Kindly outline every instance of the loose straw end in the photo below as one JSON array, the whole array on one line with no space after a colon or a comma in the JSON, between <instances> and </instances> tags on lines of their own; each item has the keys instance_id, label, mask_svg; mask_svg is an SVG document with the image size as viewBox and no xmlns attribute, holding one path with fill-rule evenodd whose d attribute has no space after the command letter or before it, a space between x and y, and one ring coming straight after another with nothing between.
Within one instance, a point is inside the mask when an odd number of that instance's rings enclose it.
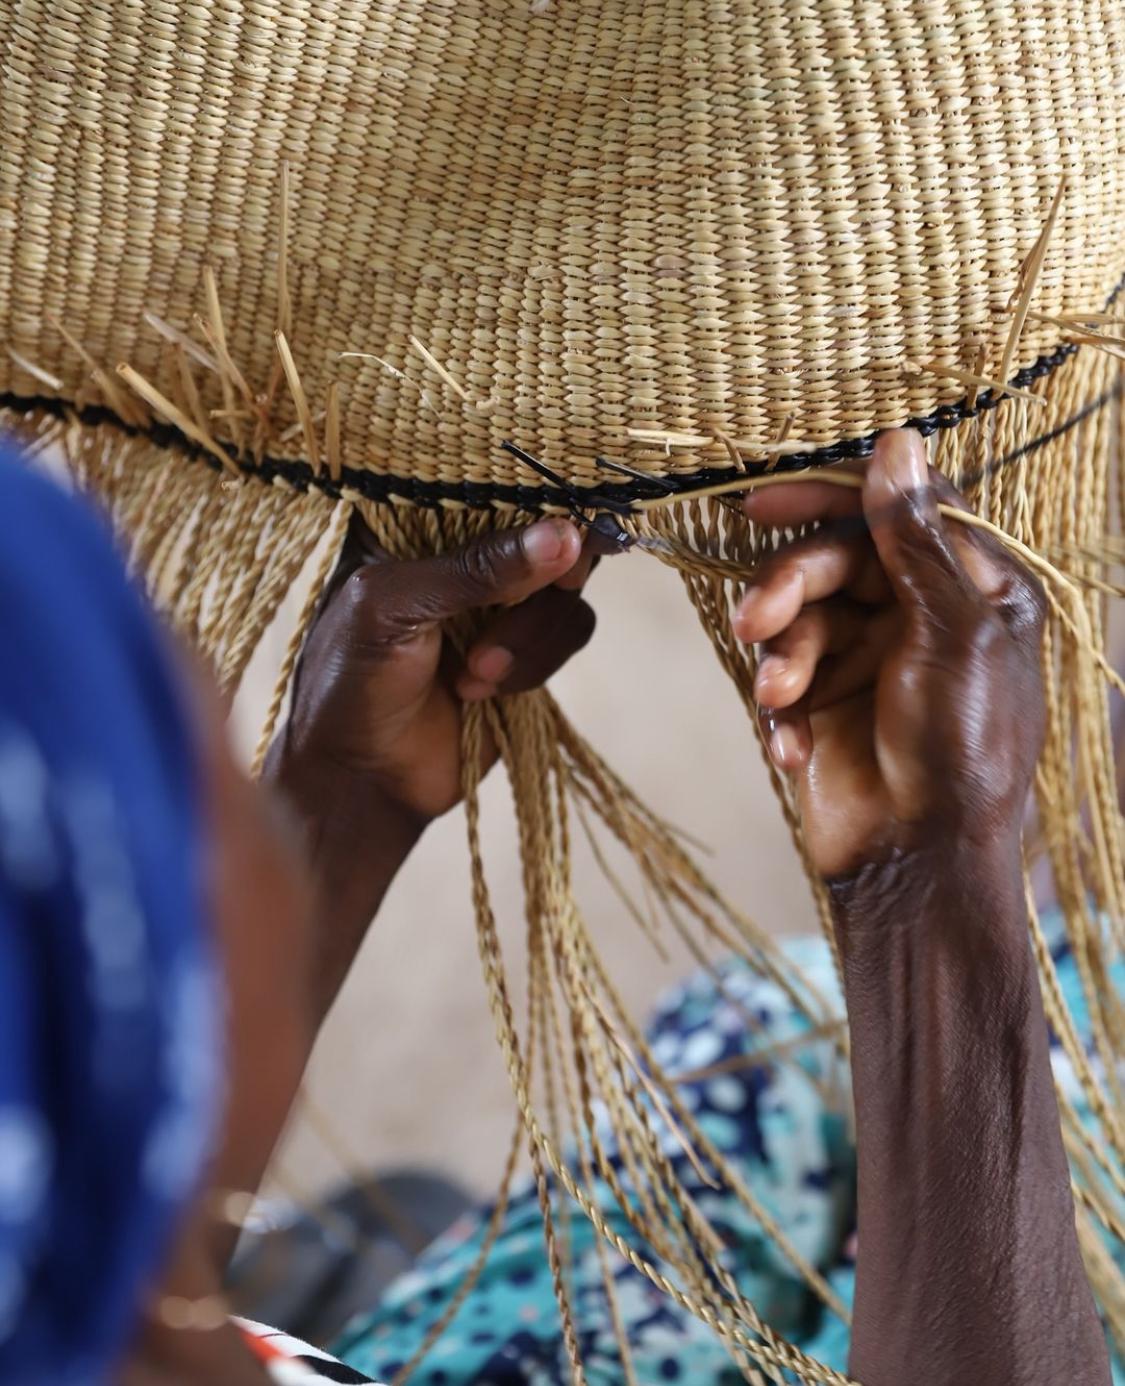
<instances>
[{"instance_id":1,"label":"loose straw end","mask_svg":"<svg viewBox=\"0 0 1125 1386\"><path fill-rule=\"evenodd\" d=\"M447 369L423 344L417 337L411 336L409 340L412 347L423 360L455 394L463 403L473 406L474 402L464 388Z\"/></svg>"},{"instance_id":2,"label":"loose straw end","mask_svg":"<svg viewBox=\"0 0 1125 1386\"><path fill-rule=\"evenodd\" d=\"M278 327L273 335L304 436L310 467L314 474L319 474L321 469L320 454L312 414L289 343L284 332Z\"/></svg>"},{"instance_id":3,"label":"loose straw end","mask_svg":"<svg viewBox=\"0 0 1125 1386\"><path fill-rule=\"evenodd\" d=\"M217 444L207 429L189 417L142 375L126 363L120 363L116 368L116 374L142 399L158 414L166 419L188 438L197 443L218 460L232 476L241 480L242 475L232 458Z\"/></svg>"}]
</instances>

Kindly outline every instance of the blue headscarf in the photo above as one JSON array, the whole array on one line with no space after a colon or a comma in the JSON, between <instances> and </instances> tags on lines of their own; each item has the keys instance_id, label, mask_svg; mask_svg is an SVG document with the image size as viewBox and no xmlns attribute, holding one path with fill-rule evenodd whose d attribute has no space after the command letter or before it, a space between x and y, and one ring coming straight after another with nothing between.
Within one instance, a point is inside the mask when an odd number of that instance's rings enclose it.
<instances>
[{"instance_id":1,"label":"blue headscarf","mask_svg":"<svg viewBox=\"0 0 1125 1386\"><path fill-rule=\"evenodd\" d=\"M178 1218L197 1186L211 1140L217 1081L218 1010L202 902L200 792L184 706L154 624L127 578L102 524L78 502L0 450L0 1386L92 1386L108 1379L136 1329L142 1298L155 1284Z\"/></svg>"}]
</instances>

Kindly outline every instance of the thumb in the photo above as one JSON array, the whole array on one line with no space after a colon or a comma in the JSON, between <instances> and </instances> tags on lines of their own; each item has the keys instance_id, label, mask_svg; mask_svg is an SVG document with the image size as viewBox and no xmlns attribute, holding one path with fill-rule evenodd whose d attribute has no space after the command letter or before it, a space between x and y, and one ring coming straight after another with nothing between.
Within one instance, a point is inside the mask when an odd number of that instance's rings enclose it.
<instances>
[{"instance_id":1,"label":"thumb","mask_svg":"<svg viewBox=\"0 0 1125 1386\"><path fill-rule=\"evenodd\" d=\"M431 583L430 598L436 605L434 617L451 617L479 607L516 604L560 578L572 568L581 556L582 538L573 522L553 518L539 521L525 528L488 532L458 550L426 561L417 577Z\"/></svg>"},{"instance_id":2,"label":"thumb","mask_svg":"<svg viewBox=\"0 0 1125 1386\"><path fill-rule=\"evenodd\" d=\"M557 580L574 566L581 553L582 539L572 522L546 518L526 528L489 532L452 552L416 560L368 559L351 580L361 584L359 598L366 638L377 641L400 638L424 627L481 607L514 604Z\"/></svg>"},{"instance_id":3,"label":"thumb","mask_svg":"<svg viewBox=\"0 0 1125 1386\"><path fill-rule=\"evenodd\" d=\"M922 437L914 430L898 429L880 434L864 480L863 499L865 518L881 564L897 597L912 620L943 623L957 609L963 612L967 596L979 596L945 536Z\"/></svg>"}]
</instances>

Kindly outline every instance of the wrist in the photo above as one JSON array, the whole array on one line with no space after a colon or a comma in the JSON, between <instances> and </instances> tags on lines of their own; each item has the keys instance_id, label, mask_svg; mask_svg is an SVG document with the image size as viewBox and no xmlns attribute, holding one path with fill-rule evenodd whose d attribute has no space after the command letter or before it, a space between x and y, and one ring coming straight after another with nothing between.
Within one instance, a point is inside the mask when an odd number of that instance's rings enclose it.
<instances>
[{"instance_id":1,"label":"wrist","mask_svg":"<svg viewBox=\"0 0 1125 1386\"><path fill-rule=\"evenodd\" d=\"M921 853L904 855L831 884L834 922L839 943L852 1046L857 1102L901 1104L924 1092L956 1102L959 1083L995 1061L1002 1064L1040 1047L1042 1016L1029 937L1019 841L1014 839L978 846L934 844Z\"/></svg>"},{"instance_id":2,"label":"wrist","mask_svg":"<svg viewBox=\"0 0 1125 1386\"><path fill-rule=\"evenodd\" d=\"M961 1131L970 1112L984 1125L987 1112L1002 1113L1017 1100L1007 1087L1039 1068L1048 1073L1046 1031L1029 937L1018 843L995 843L976 850L960 847L903 858L833 886L834 917L840 944L850 1031L856 1111L861 1130L897 1131L891 1146L901 1155L904 1142L920 1139L926 1156L915 1151L916 1162L940 1157L945 1135ZM893 1183L890 1169L880 1176Z\"/></svg>"},{"instance_id":3,"label":"wrist","mask_svg":"<svg viewBox=\"0 0 1125 1386\"><path fill-rule=\"evenodd\" d=\"M857 1379L877 1383L901 1381L921 1342L928 1345L919 1381L945 1382L965 1376L966 1344L979 1344L984 1371L966 1373L974 1380L1034 1381L1064 1378L1067 1372L1042 1372L1042 1362L1080 1360L1074 1344L1098 1342L1074 1235L1074 1216L1053 1088L1045 1020L1030 946L1018 839L971 848L966 845L897 860L832 885L835 920L841 943L850 1029L858 1156L859 1261L850 1371ZM1011 1330L1011 1352L996 1359L994 1336L998 1314ZM1051 1286L1048 1306L1026 1287L1046 1272ZM963 1343L934 1324L959 1323Z\"/></svg>"},{"instance_id":4,"label":"wrist","mask_svg":"<svg viewBox=\"0 0 1125 1386\"><path fill-rule=\"evenodd\" d=\"M316 894L312 1004L318 1023L326 1015L393 880L431 820L394 799L373 775L306 753L296 754L284 746L284 734L269 752L262 778L274 789L297 826Z\"/></svg>"},{"instance_id":5,"label":"wrist","mask_svg":"<svg viewBox=\"0 0 1125 1386\"><path fill-rule=\"evenodd\" d=\"M1016 831L982 842L943 836L910 851L896 851L881 860L869 862L848 875L826 879L833 921L846 975L859 980L872 969L878 973L897 951L908 949L921 956L938 943L943 954L979 965L993 958L998 965L1027 954L1026 913L1020 833Z\"/></svg>"},{"instance_id":6,"label":"wrist","mask_svg":"<svg viewBox=\"0 0 1125 1386\"><path fill-rule=\"evenodd\" d=\"M380 775L321 752L312 746L298 745L285 729L270 746L262 772L262 781L278 792L290 809L297 813L306 827L330 823L347 824L357 836L369 837L372 830L413 845L433 820L401 799Z\"/></svg>"}]
</instances>

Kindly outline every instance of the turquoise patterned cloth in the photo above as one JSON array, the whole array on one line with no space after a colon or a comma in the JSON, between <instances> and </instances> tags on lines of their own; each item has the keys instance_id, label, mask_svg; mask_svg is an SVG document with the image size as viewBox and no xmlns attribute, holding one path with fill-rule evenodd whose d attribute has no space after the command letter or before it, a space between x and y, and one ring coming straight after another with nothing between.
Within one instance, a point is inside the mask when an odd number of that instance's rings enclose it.
<instances>
[{"instance_id":1,"label":"turquoise patterned cloth","mask_svg":"<svg viewBox=\"0 0 1125 1386\"><path fill-rule=\"evenodd\" d=\"M683 1083L680 1092L711 1140L733 1162L800 1251L819 1268L845 1304L853 1301L855 1244L854 1149L845 1116L847 1071L828 1038L807 1037L811 1025L776 984L762 979L740 960L721 967L722 987L704 973L673 989L661 1002L648 1032L655 1058L669 1075L708 1069L755 1050L790 1045L783 1058ZM536 1193L529 1182L516 1191L505 1227L477 1287L412 1380L423 1386L562 1386L570 1379L544 1247ZM822 1306L758 1224L730 1194L705 1187L672 1136L665 1147L682 1180L728 1246L726 1265L771 1326L816 1359L844 1371L849 1338L843 1321ZM390 1290L376 1310L354 1321L332 1350L367 1374L388 1381L412 1354L474 1263L491 1207L451 1227ZM677 1307L616 1255L615 1287L639 1382L681 1381L697 1386L723 1386L743 1380L709 1328ZM615 1386L624 1379L591 1227L577 1212L570 1220L572 1304L590 1386ZM842 1005L827 948L809 939L786 949L805 975L842 1012ZM1060 942L1055 951L1065 989L1079 1021L1084 1013L1075 967ZM606 1185L596 1189L599 1205L617 1231L635 1241ZM1125 1386L1125 1369L1115 1360L1114 1381ZM1065 1079L1069 1065L1056 1051L1056 1064ZM1050 936L1062 940L1057 921Z\"/></svg>"}]
</instances>

